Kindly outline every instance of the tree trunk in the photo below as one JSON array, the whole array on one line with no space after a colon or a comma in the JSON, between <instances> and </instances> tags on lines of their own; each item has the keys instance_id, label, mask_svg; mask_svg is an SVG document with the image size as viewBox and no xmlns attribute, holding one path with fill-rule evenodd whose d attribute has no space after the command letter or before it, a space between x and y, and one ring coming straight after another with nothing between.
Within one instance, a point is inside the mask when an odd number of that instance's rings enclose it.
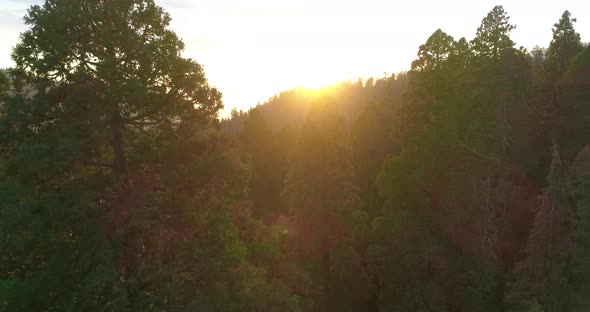
<instances>
[{"instance_id":1,"label":"tree trunk","mask_svg":"<svg viewBox=\"0 0 590 312\"><path fill-rule=\"evenodd\" d=\"M327 312L331 311L331 285L330 262L330 248L328 223L323 223L326 225L323 230L322 237L322 248L323 250L321 264L323 288L322 309L323 311Z\"/></svg>"},{"instance_id":2,"label":"tree trunk","mask_svg":"<svg viewBox=\"0 0 590 312\"><path fill-rule=\"evenodd\" d=\"M143 311L143 306L141 300L141 283L140 256L142 243L137 230L133 228L133 218L136 207L135 196L130 171L129 164L125 149L124 124L120 103L116 96L117 92L113 88L121 83L116 77L116 55L114 47L110 41L106 39L106 45L107 55L106 64L111 67L107 79L107 84L108 92L104 102L110 107L110 127L112 138L112 146L114 157L114 173L117 178L118 176L121 187L120 200L120 213L123 229L122 239L123 249L123 267L122 278L126 283L128 296L131 310ZM107 28L112 30L107 33L112 33L113 17L113 8L110 0L103 0L103 6L105 17L105 23Z\"/></svg>"}]
</instances>

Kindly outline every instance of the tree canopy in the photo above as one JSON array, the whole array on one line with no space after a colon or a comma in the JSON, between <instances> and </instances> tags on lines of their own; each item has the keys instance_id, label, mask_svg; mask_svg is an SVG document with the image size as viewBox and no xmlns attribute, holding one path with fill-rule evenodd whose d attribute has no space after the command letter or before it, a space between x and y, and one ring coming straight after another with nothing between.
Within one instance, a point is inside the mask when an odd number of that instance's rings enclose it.
<instances>
[{"instance_id":1,"label":"tree canopy","mask_svg":"<svg viewBox=\"0 0 590 312\"><path fill-rule=\"evenodd\" d=\"M223 94L209 83L202 65L183 56L184 42L170 29L171 17L152 0L47 0L30 8L25 17L26 29L12 53L15 66L0 73L0 311L305 311L576 312L587 311L590 275L590 50L574 27L576 19L566 10L557 22L547 48L519 49L509 35L515 28L503 6L495 6L477 28L474 38L455 38L438 28L418 48L409 72L342 82L320 90L290 89L247 111L232 110L230 118L219 119Z\"/></svg>"}]
</instances>

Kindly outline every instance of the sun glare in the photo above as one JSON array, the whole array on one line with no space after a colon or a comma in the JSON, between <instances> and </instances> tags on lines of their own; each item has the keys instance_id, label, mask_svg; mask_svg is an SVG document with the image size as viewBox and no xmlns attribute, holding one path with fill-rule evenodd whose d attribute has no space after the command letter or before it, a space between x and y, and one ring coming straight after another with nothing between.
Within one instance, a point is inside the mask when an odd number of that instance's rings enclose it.
<instances>
[{"instance_id":1,"label":"sun glare","mask_svg":"<svg viewBox=\"0 0 590 312\"><path fill-rule=\"evenodd\" d=\"M332 72L328 71L326 72L316 72L312 75L306 79L299 86L305 89L317 90L324 88L341 80L341 77L335 77L329 73Z\"/></svg>"}]
</instances>

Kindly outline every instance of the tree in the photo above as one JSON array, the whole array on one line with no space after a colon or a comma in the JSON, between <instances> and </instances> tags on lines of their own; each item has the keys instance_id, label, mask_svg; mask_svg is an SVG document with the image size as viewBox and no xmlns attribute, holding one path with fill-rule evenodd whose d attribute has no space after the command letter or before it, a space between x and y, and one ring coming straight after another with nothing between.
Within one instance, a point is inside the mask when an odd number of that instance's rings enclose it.
<instances>
[{"instance_id":1,"label":"tree","mask_svg":"<svg viewBox=\"0 0 590 312\"><path fill-rule=\"evenodd\" d=\"M477 30L476 37L471 42L473 51L478 59L484 59L499 60L504 53L513 49L515 43L510 39L509 32L517 27L509 23L509 17L502 6L495 6L482 21L481 25Z\"/></svg>"},{"instance_id":2,"label":"tree","mask_svg":"<svg viewBox=\"0 0 590 312\"><path fill-rule=\"evenodd\" d=\"M22 136L32 136L45 130L53 130L55 123L47 123L48 119L76 118L68 121L67 126L74 124L89 136L75 154L69 155L71 161L83 164L103 164L119 178L128 196L132 191L131 171L136 164L130 163L131 155L143 147L141 137L151 138L169 135L170 131L188 127L194 120L213 118L221 107L221 94L215 89L208 86L202 67L190 59L184 59L180 55L184 45L168 27L171 18L150 0L124 1L99 1L95 2L50 0L42 6L32 6L24 20L31 28L23 33L13 55L18 71L23 72L37 88L38 93L29 101L29 105L39 111L37 125L27 125L28 133L18 133Z\"/></svg>"},{"instance_id":3,"label":"tree","mask_svg":"<svg viewBox=\"0 0 590 312\"><path fill-rule=\"evenodd\" d=\"M571 61L582 49L580 34L575 31L574 24L576 20L575 18L571 18L570 12L566 10L563 13L559 21L554 26L552 30L553 34L552 40L547 50L545 69L547 72L547 79L554 81L562 76L566 72Z\"/></svg>"},{"instance_id":4,"label":"tree","mask_svg":"<svg viewBox=\"0 0 590 312\"><path fill-rule=\"evenodd\" d=\"M517 153L526 147L514 145L527 139L526 128L517 128L525 123L527 116L526 97L529 87L531 77L526 52L523 48L519 50L514 48L514 43L510 38L510 32L516 27L509 22L509 17L502 6L496 6L483 20L471 45L474 60L471 64L472 78L472 84L467 89L481 90L468 99L472 106L467 109L473 117L465 119L469 123L466 127L466 142L477 150L488 155L518 157Z\"/></svg>"},{"instance_id":5,"label":"tree","mask_svg":"<svg viewBox=\"0 0 590 312\"><path fill-rule=\"evenodd\" d=\"M385 199L381 214L372 222L371 243L367 251L370 273L375 276L378 285L377 304L379 310L396 311L444 311L448 310L437 270L445 258L441 259L441 250L433 233L424 217L424 206L428 204L428 195L422 195L417 183L425 174L421 167L421 160L416 161L405 151L385 162L377 180L380 195Z\"/></svg>"},{"instance_id":6,"label":"tree","mask_svg":"<svg viewBox=\"0 0 590 312\"><path fill-rule=\"evenodd\" d=\"M418 54L418 59L412 62L412 70L417 70L426 71L433 70L435 71L441 69L443 65L453 53L455 42L452 37L448 35L440 29L437 29L428 39L425 44L420 46Z\"/></svg>"},{"instance_id":7,"label":"tree","mask_svg":"<svg viewBox=\"0 0 590 312\"><path fill-rule=\"evenodd\" d=\"M463 92L465 72L469 57L468 43L463 39L459 43L454 41L452 37L438 29L428 39L425 44L421 45L418 55L418 59L413 62L413 70L409 73L410 81L406 102L401 105L399 113L407 124L402 127L403 131L411 136L403 139L421 143L416 146L433 144L441 146L456 145L458 138L458 121L465 104ZM436 149L435 145L429 146Z\"/></svg>"},{"instance_id":8,"label":"tree","mask_svg":"<svg viewBox=\"0 0 590 312\"><path fill-rule=\"evenodd\" d=\"M568 162L572 160L582 148L590 142L590 130L587 126L587 122L590 115L590 105L587 104L590 99L590 92L588 91L590 86L590 48L586 47L571 61L567 71L556 87L557 94L555 104L557 107L555 110L557 121L554 136L563 145L564 159Z\"/></svg>"},{"instance_id":9,"label":"tree","mask_svg":"<svg viewBox=\"0 0 590 312\"><path fill-rule=\"evenodd\" d=\"M524 260L516 266L516 281L508 294L508 298L516 312L526 306L540 304L545 312L566 311L571 303L570 296L572 290L569 280L568 264L571 260L570 255L572 240L572 221L568 198L568 180L565 175L561 159L559 145L554 144L552 148L552 158L551 165L547 179L547 186L539 199L539 204L536 210L533 223L524 252L526 256Z\"/></svg>"},{"instance_id":10,"label":"tree","mask_svg":"<svg viewBox=\"0 0 590 312\"><path fill-rule=\"evenodd\" d=\"M577 66L572 66L572 62L583 49L580 40L580 35L575 31L574 26L575 19L571 18L569 11L565 11L559 21L553 28L553 38L549 46L545 51L543 59L540 54L535 59L536 83L534 103L535 107L536 132L538 136L535 144L539 147L544 147L545 151L538 155L549 155L545 148L553 142L558 142L561 146L565 162L570 162L585 142L578 142L578 138L582 137L583 128L573 129L577 123L573 121L583 114L583 105L576 104L580 98L581 89L576 82L579 78L565 77L568 71ZM547 167L550 160L546 158L540 160L540 168ZM539 65L540 60L544 61Z\"/></svg>"},{"instance_id":11,"label":"tree","mask_svg":"<svg viewBox=\"0 0 590 312\"><path fill-rule=\"evenodd\" d=\"M470 62L472 58L472 53L470 49L469 42L463 37L456 41L453 48L454 52L449 58L449 62L455 67L459 69L466 69Z\"/></svg>"},{"instance_id":12,"label":"tree","mask_svg":"<svg viewBox=\"0 0 590 312\"><path fill-rule=\"evenodd\" d=\"M7 310L86 310L114 306L117 310L140 309L148 306L146 292L150 267L145 257L154 232L149 232L153 209L158 210L157 192L148 191L153 182L149 168L166 160L166 151L194 133L197 128L207 127L222 106L221 93L208 85L202 67L195 62L180 56L184 45L169 28L170 17L150 0L108 1L76 1L48 0L42 5L32 6L24 19L29 28L21 36L21 41L14 50L15 75L35 91L20 90L6 98L0 122L2 154L2 203L2 246L9 256L3 258L0 267L3 289L1 302L9 302Z\"/></svg>"}]
</instances>

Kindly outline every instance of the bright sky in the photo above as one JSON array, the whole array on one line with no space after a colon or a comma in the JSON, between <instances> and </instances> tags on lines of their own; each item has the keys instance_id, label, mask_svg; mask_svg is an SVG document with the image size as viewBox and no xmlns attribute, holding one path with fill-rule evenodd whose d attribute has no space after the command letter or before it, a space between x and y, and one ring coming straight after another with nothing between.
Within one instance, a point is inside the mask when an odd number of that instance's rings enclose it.
<instances>
[{"instance_id":1,"label":"bright sky","mask_svg":"<svg viewBox=\"0 0 590 312\"><path fill-rule=\"evenodd\" d=\"M536 45L547 46L551 38L551 28L567 8L578 21L576 27L584 42L590 39L590 2L581 0L553 0L549 1L529 0L496 1L482 0L397 0L167 0L155 1L172 15L172 27L186 43L185 55L204 65L209 81L224 93L225 115L233 108L247 109L283 90L299 86L317 87L339 81L392 73L408 69L420 46L438 27L456 38L464 36L471 40L483 17L497 4L502 4L511 17L511 22L517 25L511 36L518 44L530 49ZM40 0L0 0L0 68L13 66L9 53L18 40L18 34L25 29L21 19L29 5L44 2Z\"/></svg>"}]
</instances>

